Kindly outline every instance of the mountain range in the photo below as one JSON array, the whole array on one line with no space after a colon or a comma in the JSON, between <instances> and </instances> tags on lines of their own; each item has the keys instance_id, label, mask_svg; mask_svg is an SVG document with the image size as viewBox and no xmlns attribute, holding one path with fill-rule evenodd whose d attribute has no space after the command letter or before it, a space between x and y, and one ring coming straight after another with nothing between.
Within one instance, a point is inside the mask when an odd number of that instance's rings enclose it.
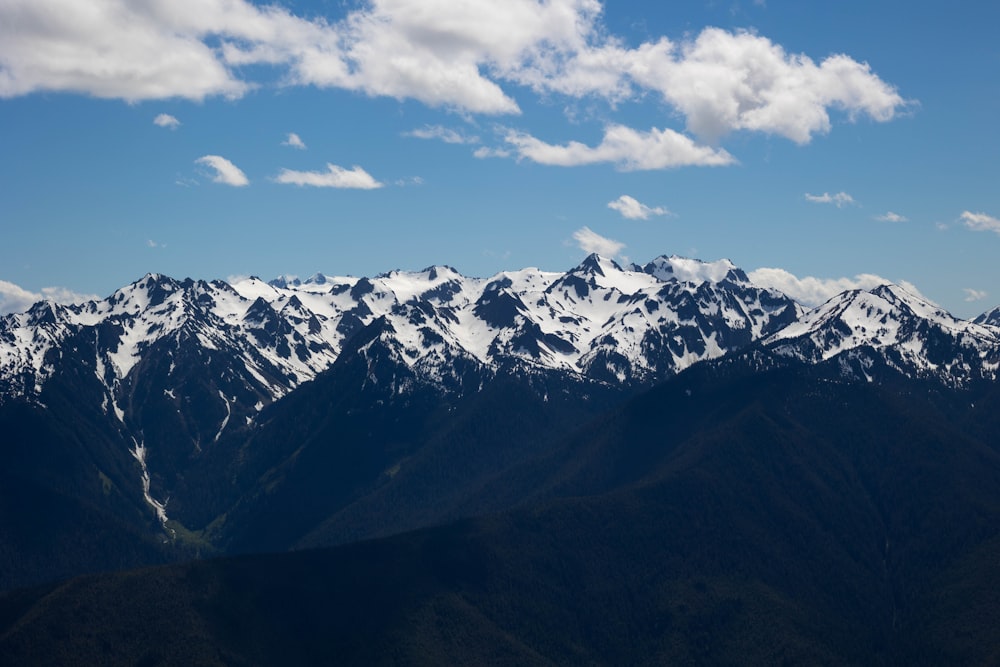
<instances>
[{"instance_id":1,"label":"mountain range","mask_svg":"<svg viewBox=\"0 0 1000 667\"><path fill-rule=\"evenodd\" d=\"M997 309L965 322L897 284L844 292L813 310L754 282L731 262L661 256L640 267L592 255L565 274L530 269L471 279L446 266L360 278L316 275L306 280L181 281L152 273L100 301L68 306L45 302L0 321L0 589L0 656L49 656L37 663L66 664L66 655L88 655L103 663L269 664L286 655L308 663L340 656L346 663L475 661L491 650L495 663L787 662L895 664L989 658L997 633L970 615L994 612L992 555L1000 538L1000 452L996 416L1000 321ZM108 621L125 595L132 619L151 621L157 604L185 610L155 641L106 643L115 632L143 633ZM99 631L79 619L81 604L109 624ZM53 626L72 639L38 653ZM194 563L132 573L125 569L191 559ZM52 584L65 577L112 570L124 572ZM343 600L344 609L326 609L320 591ZM198 635L187 655L169 648ZM126 595L129 585L150 591L148 599ZM964 627L944 612L961 608ZM303 624L294 632L277 610Z\"/></svg>"}]
</instances>

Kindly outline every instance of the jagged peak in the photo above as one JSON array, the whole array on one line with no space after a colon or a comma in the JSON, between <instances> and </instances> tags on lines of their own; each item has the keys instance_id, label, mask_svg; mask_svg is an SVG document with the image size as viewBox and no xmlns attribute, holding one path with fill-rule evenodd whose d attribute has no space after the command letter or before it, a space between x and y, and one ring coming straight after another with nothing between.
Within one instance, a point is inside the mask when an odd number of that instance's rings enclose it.
<instances>
[{"instance_id":1,"label":"jagged peak","mask_svg":"<svg viewBox=\"0 0 1000 667\"><path fill-rule=\"evenodd\" d=\"M449 278L459 278L464 277L455 269L448 265L441 264L439 265L432 265L423 269L418 273L426 274L428 280L435 281L443 274Z\"/></svg>"},{"instance_id":2,"label":"jagged peak","mask_svg":"<svg viewBox=\"0 0 1000 667\"><path fill-rule=\"evenodd\" d=\"M25 313L27 323L36 326L46 324L53 324L65 319L67 309L54 301L46 300L35 302Z\"/></svg>"},{"instance_id":3,"label":"jagged peak","mask_svg":"<svg viewBox=\"0 0 1000 667\"><path fill-rule=\"evenodd\" d=\"M578 265L566 273L575 274L606 276L611 271L622 272L625 270L616 262L612 259L603 257L597 253L591 253Z\"/></svg>"},{"instance_id":4,"label":"jagged peak","mask_svg":"<svg viewBox=\"0 0 1000 667\"><path fill-rule=\"evenodd\" d=\"M973 322L956 318L935 304L897 284L887 283L869 289L857 289L845 291L805 314L797 321L766 339L765 345L781 341L809 338L821 348L823 358L829 358L847 350L865 346L876 348L907 346L906 354L914 358L924 346L924 341L918 339L920 331L934 330L954 339L989 348L1000 348L1000 337L996 330Z\"/></svg>"},{"instance_id":5,"label":"jagged peak","mask_svg":"<svg viewBox=\"0 0 1000 667\"><path fill-rule=\"evenodd\" d=\"M266 282L269 286L281 289L287 289L297 287L302 285L302 281L295 275L283 275L278 276Z\"/></svg>"},{"instance_id":6,"label":"jagged peak","mask_svg":"<svg viewBox=\"0 0 1000 667\"><path fill-rule=\"evenodd\" d=\"M973 322L977 324L992 326L1000 326L1000 306L996 307L983 313L975 318Z\"/></svg>"}]
</instances>

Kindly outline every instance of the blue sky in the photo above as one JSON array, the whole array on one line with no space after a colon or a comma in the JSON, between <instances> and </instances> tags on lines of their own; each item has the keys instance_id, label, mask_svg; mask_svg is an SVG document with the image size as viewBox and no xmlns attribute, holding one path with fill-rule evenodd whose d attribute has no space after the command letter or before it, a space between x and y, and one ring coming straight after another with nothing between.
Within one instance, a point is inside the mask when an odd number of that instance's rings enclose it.
<instances>
[{"instance_id":1,"label":"blue sky","mask_svg":"<svg viewBox=\"0 0 1000 667\"><path fill-rule=\"evenodd\" d=\"M910 285L958 316L973 316L1000 303L1000 44L995 37L1000 11L992 2L660 2L582 0L396 0L254 3L243 0L2 0L0 9L0 312L21 309L34 299L107 294L150 271L199 278L324 273L362 275L445 263L476 277L527 266L565 271L591 250L642 263L659 254L731 259L759 279L812 303L843 289L888 280Z\"/></svg>"}]
</instances>

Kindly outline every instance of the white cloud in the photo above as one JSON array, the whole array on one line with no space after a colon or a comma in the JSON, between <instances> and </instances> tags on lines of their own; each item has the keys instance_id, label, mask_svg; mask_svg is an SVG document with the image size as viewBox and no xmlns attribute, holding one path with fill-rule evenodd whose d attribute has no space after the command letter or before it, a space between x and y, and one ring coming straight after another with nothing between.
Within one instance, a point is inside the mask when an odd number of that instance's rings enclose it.
<instances>
[{"instance_id":1,"label":"white cloud","mask_svg":"<svg viewBox=\"0 0 1000 667\"><path fill-rule=\"evenodd\" d=\"M895 89L872 73L868 63L860 63L843 54L831 55L818 65L806 55L786 53L782 47L761 36L748 32L730 32L716 28L706 28L692 41L675 44L666 39L643 44L627 55L624 68L632 78L643 87L660 92L665 100L684 114L689 130L700 136L715 139L735 130L758 131L785 137L800 144L808 143L814 134L830 131L829 108L842 109L853 119L863 114L877 121L888 121L908 105Z\"/></svg>"},{"instance_id":2,"label":"white cloud","mask_svg":"<svg viewBox=\"0 0 1000 667\"><path fill-rule=\"evenodd\" d=\"M28 291L11 282L0 280L0 314L4 314L14 312L23 312L36 302L42 300L42 295Z\"/></svg>"},{"instance_id":3,"label":"white cloud","mask_svg":"<svg viewBox=\"0 0 1000 667\"><path fill-rule=\"evenodd\" d=\"M653 216L659 216L670 215L670 211L662 207L650 207L627 195L622 195L617 199L612 201L607 204L608 208L618 211L623 217L634 220L638 219L645 220Z\"/></svg>"},{"instance_id":4,"label":"white cloud","mask_svg":"<svg viewBox=\"0 0 1000 667\"><path fill-rule=\"evenodd\" d=\"M908 218L902 215L896 213L889 211L883 215L875 216L875 220L885 222L907 222Z\"/></svg>"},{"instance_id":5,"label":"white cloud","mask_svg":"<svg viewBox=\"0 0 1000 667\"><path fill-rule=\"evenodd\" d=\"M406 136L423 139L436 139L451 144L476 144L480 142L479 136L468 136L453 129L444 127L439 125L426 125L422 128L419 128L403 134Z\"/></svg>"},{"instance_id":6,"label":"white cloud","mask_svg":"<svg viewBox=\"0 0 1000 667\"><path fill-rule=\"evenodd\" d=\"M175 129L181 125L180 121L175 117L169 114L161 113L154 118L153 123L158 126L171 129Z\"/></svg>"},{"instance_id":7,"label":"white cloud","mask_svg":"<svg viewBox=\"0 0 1000 667\"><path fill-rule=\"evenodd\" d=\"M852 205L856 203L852 196L845 192L839 192L832 195L825 191L822 195L815 195L807 193L804 195L805 199L811 202L828 204L833 203L838 209L846 205Z\"/></svg>"},{"instance_id":8,"label":"white cloud","mask_svg":"<svg viewBox=\"0 0 1000 667\"><path fill-rule=\"evenodd\" d=\"M981 212L976 213L964 210L959 219L966 227L975 231L991 231L1000 234L1000 219Z\"/></svg>"},{"instance_id":9,"label":"white cloud","mask_svg":"<svg viewBox=\"0 0 1000 667\"><path fill-rule=\"evenodd\" d=\"M302 150L305 150L307 147L298 134L294 133L289 133L286 140L282 144L282 145L291 147Z\"/></svg>"},{"instance_id":10,"label":"white cloud","mask_svg":"<svg viewBox=\"0 0 1000 667\"><path fill-rule=\"evenodd\" d=\"M206 155L195 160L195 163L205 165L214 171L212 178L214 182L237 187L247 186L249 181L244 172L227 159L217 155Z\"/></svg>"},{"instance_id":11,"label":"white cloud","mask_svg":"<svg viewBox=\"0 0 1000 667\"><path fill-rule=\"evenodd\" d=\"M8 281L0 280L0 314L24 312L37 302L47 300L63 304L83 303L88 301L98 299L96 295L82 294L60 287L43 287L39 293L32 292Z\"/></svg>"},{"instance_id":12,"label":"white cloud","mask_svg":"<svg viewBox=\"0 0 1000 667\"><path fill-rule=\"evenodd\" d=\"M618 256L625 247L625 244L602 236L593 231L586 226L574 232L573 237L580 249L587 253L596 253L605 257L613 257Z\"/></svg>"},{"instance_id":13,"label":"white cloud","mask_svg":"<svg viewBox=\"0 0 1000 667\"><path fill-rule=\"evenodd\" d=\"M869 290L892 281L874 274L859 274L851 278L846 277L829 279L809 276L800 278L783 269L777 268L760 268L748 273L748 277L758 285L779 290L803 305L814 307L845 291L858 289ZM918 296L922 296L912 283L900 280L899 285Z\"/></svg>"},{"instance_id":14,"label":"white cloud","mask_svg":"<svg viewBox=\"0 0 1000 667\"><path fill-rule=\"evenodd\" d=\"M153 249L158 248L165 248L167 247L165 243L159 242L152 239L147 239L146 246Z\"/></svg>"},{"instance_id":15,"label":"white cloud","mask_svg":"<svg viewBox=\"0 0 1000 667\"><path fill-rule=\"evenodd\" d=\"M306 171L298 171L283 169L275 179L278 183L318 187L360 189L376 189L384 186L358 165L349 169L328 163L326 172Z\"/></svg>"},{"instance_id":16,"label":"white cloud","mask_svg":"<svg viewBox=\"0 0 1000 667\"><path fill-rule=\"evenodd\" d=\"M262 12L239 0L226 10L223 0L200 3L193 0L124 3L113 0L7 0L0 4L0 97L10 97L42 90L77 92L103 98L119 98L131 101L180 97L199 100L212 94L238 97L251 87L237 78L205 40L213 33L240 33L241 24Z\"/></svg>"},{"instance_id":17,"label":"white cloud","mask_svg":"<svg viewBox=\"0 0 1000 667\"><path fill-rule=\"evenodd\" d=\"M966 295L964 300L967 302L971 302L980 301L986 298L989 295L986 291L969 288L964 288L963 290Z\"/></svg>"},{"instance_id":18,"label":"white cloud","mask_svg":"<svg viewBox=\"0 0 1000 667\"><path fill-rule=\"evenodd\" d=\"M120 0L5 0L0 3L0 98L47 90L68 91L132 101L181 97L198 100L215 95L238 97L261 84L249 78L257 71L278 71L283 84L341 88L482 114L518 114L521 108L503 86L526 86L541 94L559 93L574 98L598 96L614 102L654 92L683 117L689 131L711 141L738 129L778 135L803 144L831 128L830 109L887 122L909 104L865 64L839 53L818 63L755 34L710 28L677 43L663 37L629 48L600 21L604 5L598 0L462 0L368 0L339 19L304 18L277 4L260 5L244 0L147 0L127 3ZM268 64L265 70L246 66Z\"/></svg>"},{"instance_id":19,"label":"white cloud","mask_svg":"<svg viewBox=\"0 0 1000 667\"><path fill-rule=\"evenodd\" d=\"M736 160L726 151L696 144L689 138L670 129L661 130L654 128L647 132L640 132L621 125L609 125L605 129L601 143L595 148L573 140L565 145L548 144L528 134L512 131L507 133L504 141L513 146L519 156L541 164L561 166L576 166L610 162L623 171L660 169L687 166L716 166L733 164Z\"/></svg>"}]
</instances>

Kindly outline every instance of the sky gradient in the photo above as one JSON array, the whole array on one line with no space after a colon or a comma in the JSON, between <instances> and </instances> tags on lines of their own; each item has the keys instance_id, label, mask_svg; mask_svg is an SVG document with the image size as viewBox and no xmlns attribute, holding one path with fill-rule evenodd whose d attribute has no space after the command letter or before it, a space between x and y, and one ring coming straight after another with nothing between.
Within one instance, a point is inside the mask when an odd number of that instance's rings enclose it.
<instances>
[{"instance_id":1,"label":"sky gradient","mask_svg":"<svg viewBox=\"0 0 1000 667\"><path fill-rule=\"evenodd\" d=\"M1000 42L994 37L1000 10L987 2L649 2L580 0L399 0L253 3L242 0L0 0L0 313L23 309L37 298L101 297L149 272L204 279L315 273L363 275L446 263L473 277L529 266L566 271L591 250L641 264L660 254L731 260L761 281L812 304L846 288L889 280L910 286L962 318L1000 305Z\"/></svg>"}]
</instances>

